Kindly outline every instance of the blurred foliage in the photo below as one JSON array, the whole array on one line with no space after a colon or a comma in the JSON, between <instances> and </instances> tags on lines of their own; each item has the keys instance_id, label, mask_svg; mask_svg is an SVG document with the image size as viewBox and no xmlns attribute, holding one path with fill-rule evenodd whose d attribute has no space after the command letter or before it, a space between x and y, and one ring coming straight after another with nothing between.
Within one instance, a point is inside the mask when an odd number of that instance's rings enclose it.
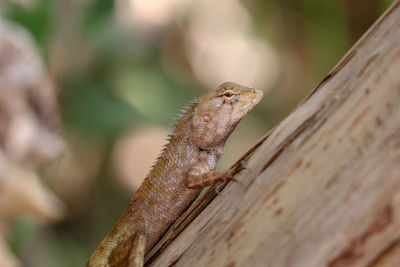
<instances>
[{"instance_id":1,"label":"blurred foliage","mask_svg":"<svg viewBox=\"0 0 400 267\"><path fill-rule=\"evenodd\" d=\"M160 27L121 26L115 8L116 2L110 0L74 1L62 0L56 1L38 0L29 8L10 3L1 5L3 16L27 29L34 37L52 78L59 89L64 137L71 141L70 135L77 135L84 140L97 140L105 147L100 166L89 185L75 200L65 199L71 210L66 219L55 225L44 227L34 227L24 220L15 225L10 243L11 247L27 266L83 266L88 257L100 240L109 230L128 203L131 193L117 179L110 162L113 147L122 133L129 129L134 129L150 123L168 126L181 107L204 91L204 83L193 74L184 57L176 57L175 62L182 70L168 70L174 66L165 64L163 49L166 36L176 36L173 47L180 47L184 28L189 17L177 18ZM294 107L328 72L371 24L394 1L386 0L358 1L354 0L334 1L330 0L275 1L252 0L240 2L251 17L252 33L263 42L272 44L281 63L280 76L269 90L261 104L244 124L238 131L246 131L248 138L241 135L234 140L249 139L242 144L241 152L291 111ZM374 8L365 8L362 15L353 5L368 6L369 2ZM50 186L56 184L48 173L46 179ZM358 20L359 16L369 18L366 22ZM241 153L236 151L232 158L238 158ZM178 76L171 75L170 71L177 71ZM70 142L72 148L81 146Z\"/></svg>"},{"instance_id":2,"label":"blurred foliage","mask_svg":"<svg viewBox=\"0 0 400 267\"><path fill-rule=\"evenodd\" d=\"M48 37L52 30L52 22L54 19L54 13L52 12L54 9L54 2L50 1L40 0L34 9L29 11L29 12L18 4L14 4L7 7L5 16L10 19L19 24L32 33L37 42L41 47L42 50L45 54L48 41Z\"/></svg>"}]
</instances>

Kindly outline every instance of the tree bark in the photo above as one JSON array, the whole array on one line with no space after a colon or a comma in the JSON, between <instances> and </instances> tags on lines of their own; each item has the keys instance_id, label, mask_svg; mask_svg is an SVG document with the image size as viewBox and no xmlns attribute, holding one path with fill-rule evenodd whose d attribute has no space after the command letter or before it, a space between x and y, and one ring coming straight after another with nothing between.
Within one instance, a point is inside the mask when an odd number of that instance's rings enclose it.
<instances>
[{"instance_id":1,"label":"tree bark","mask_svg":"<svg viewBox=\"0 0 400 267\"><path fill-rule=\"evenodd\" d=\"M234 176L240 183L231 182L214 198L209 195L213 188L199 202L204 209L194 220L172 243L161 251L151 253L150 265L157 266L278 266L400 266L400 2L396 1L388 11L375 23L303 102L243 158L246 167ZM179 228L179 223L172 230Z\"/></svg>"}]
</instances>

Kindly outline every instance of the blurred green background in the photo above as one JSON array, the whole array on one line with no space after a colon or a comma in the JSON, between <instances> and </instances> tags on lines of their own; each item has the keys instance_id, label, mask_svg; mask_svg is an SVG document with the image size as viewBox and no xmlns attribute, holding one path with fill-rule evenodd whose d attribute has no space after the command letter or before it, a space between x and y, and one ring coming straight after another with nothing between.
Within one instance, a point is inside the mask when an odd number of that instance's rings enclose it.
<instances>
[{"instance_id":1,"label":"blurred green background","mask_svg":"<svg viewBox=\"0 0 400 267\"><path fill-rule=\"evenodd\" d=\"M194 98L228 80L252 86L264 90L265 96L262 102L240 125L228 143L220 168L227 167L270 129L287 115L318 83L393 1L385 0L287 0L283 1L261 0L225 0L221 1L159 0L154 1L136 0L117 1L105 0L62 0L56 1L41 0L0 2L0 15L28 31L33 37L40 55L57 90L60 109L60 133L67 145L66 152L53 163L39 170L41 179L66 205L65 218L53 223L40 224L24 216L13 223L7 244L24 266L83 266L98 243L109 231L129 202L131 196L158 153L174 117L184 105Z\"/></svg>"}]
</instances>

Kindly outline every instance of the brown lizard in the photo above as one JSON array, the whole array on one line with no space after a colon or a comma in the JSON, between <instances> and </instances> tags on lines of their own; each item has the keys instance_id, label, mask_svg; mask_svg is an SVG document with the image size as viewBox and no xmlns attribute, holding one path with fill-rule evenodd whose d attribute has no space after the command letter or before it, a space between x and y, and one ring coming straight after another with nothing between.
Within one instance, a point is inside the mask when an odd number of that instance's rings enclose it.
<instances>
[{"instance_id":1,"label":"brown lizard","mask_svg":"<svg viewBox=\"0 0 400 267\"><path fill-rule=\"evenodd\" d=\"M231 179L232 170L223 171L215 170L217 162L222 154L226 140L243 117L258 104L264 94L260 91L231 82L225 82L217 90L209 92L194 100L192 104L188 106L184 113L177 121L174 132L170 136L169 141L146 178L134 195L129 205L109 234L105 238L96 249L87 263L87 267L143 266L145 254L193 201L198 195L203 187Z\"/></svg>"}]
</instances>

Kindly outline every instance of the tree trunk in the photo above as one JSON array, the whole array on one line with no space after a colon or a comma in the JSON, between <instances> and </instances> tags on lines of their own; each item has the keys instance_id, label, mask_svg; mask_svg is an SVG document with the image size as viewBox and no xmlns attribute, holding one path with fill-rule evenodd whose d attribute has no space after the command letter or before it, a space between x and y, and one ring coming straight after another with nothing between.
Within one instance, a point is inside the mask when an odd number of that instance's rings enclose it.
<instances>
[{"instance_id":1,"label":"tree trunk","mask_svg":"<svg viewBox=\"0 0 400 267\"><path fill-rule=\"evenodd\" d=\"M244 159L246 167L234 176L240 183L231 182L214 199L213 187L197 204L201 213L191 211L196 217L172 243L160 252L160 244L148 256L150 265L161 266L256 266L400 266L400 2L396 1L393 5L354 46L308 97L283 121L268 134ZM171 231L180 228L179 222Z\"/></svg>"}]
</instances>

